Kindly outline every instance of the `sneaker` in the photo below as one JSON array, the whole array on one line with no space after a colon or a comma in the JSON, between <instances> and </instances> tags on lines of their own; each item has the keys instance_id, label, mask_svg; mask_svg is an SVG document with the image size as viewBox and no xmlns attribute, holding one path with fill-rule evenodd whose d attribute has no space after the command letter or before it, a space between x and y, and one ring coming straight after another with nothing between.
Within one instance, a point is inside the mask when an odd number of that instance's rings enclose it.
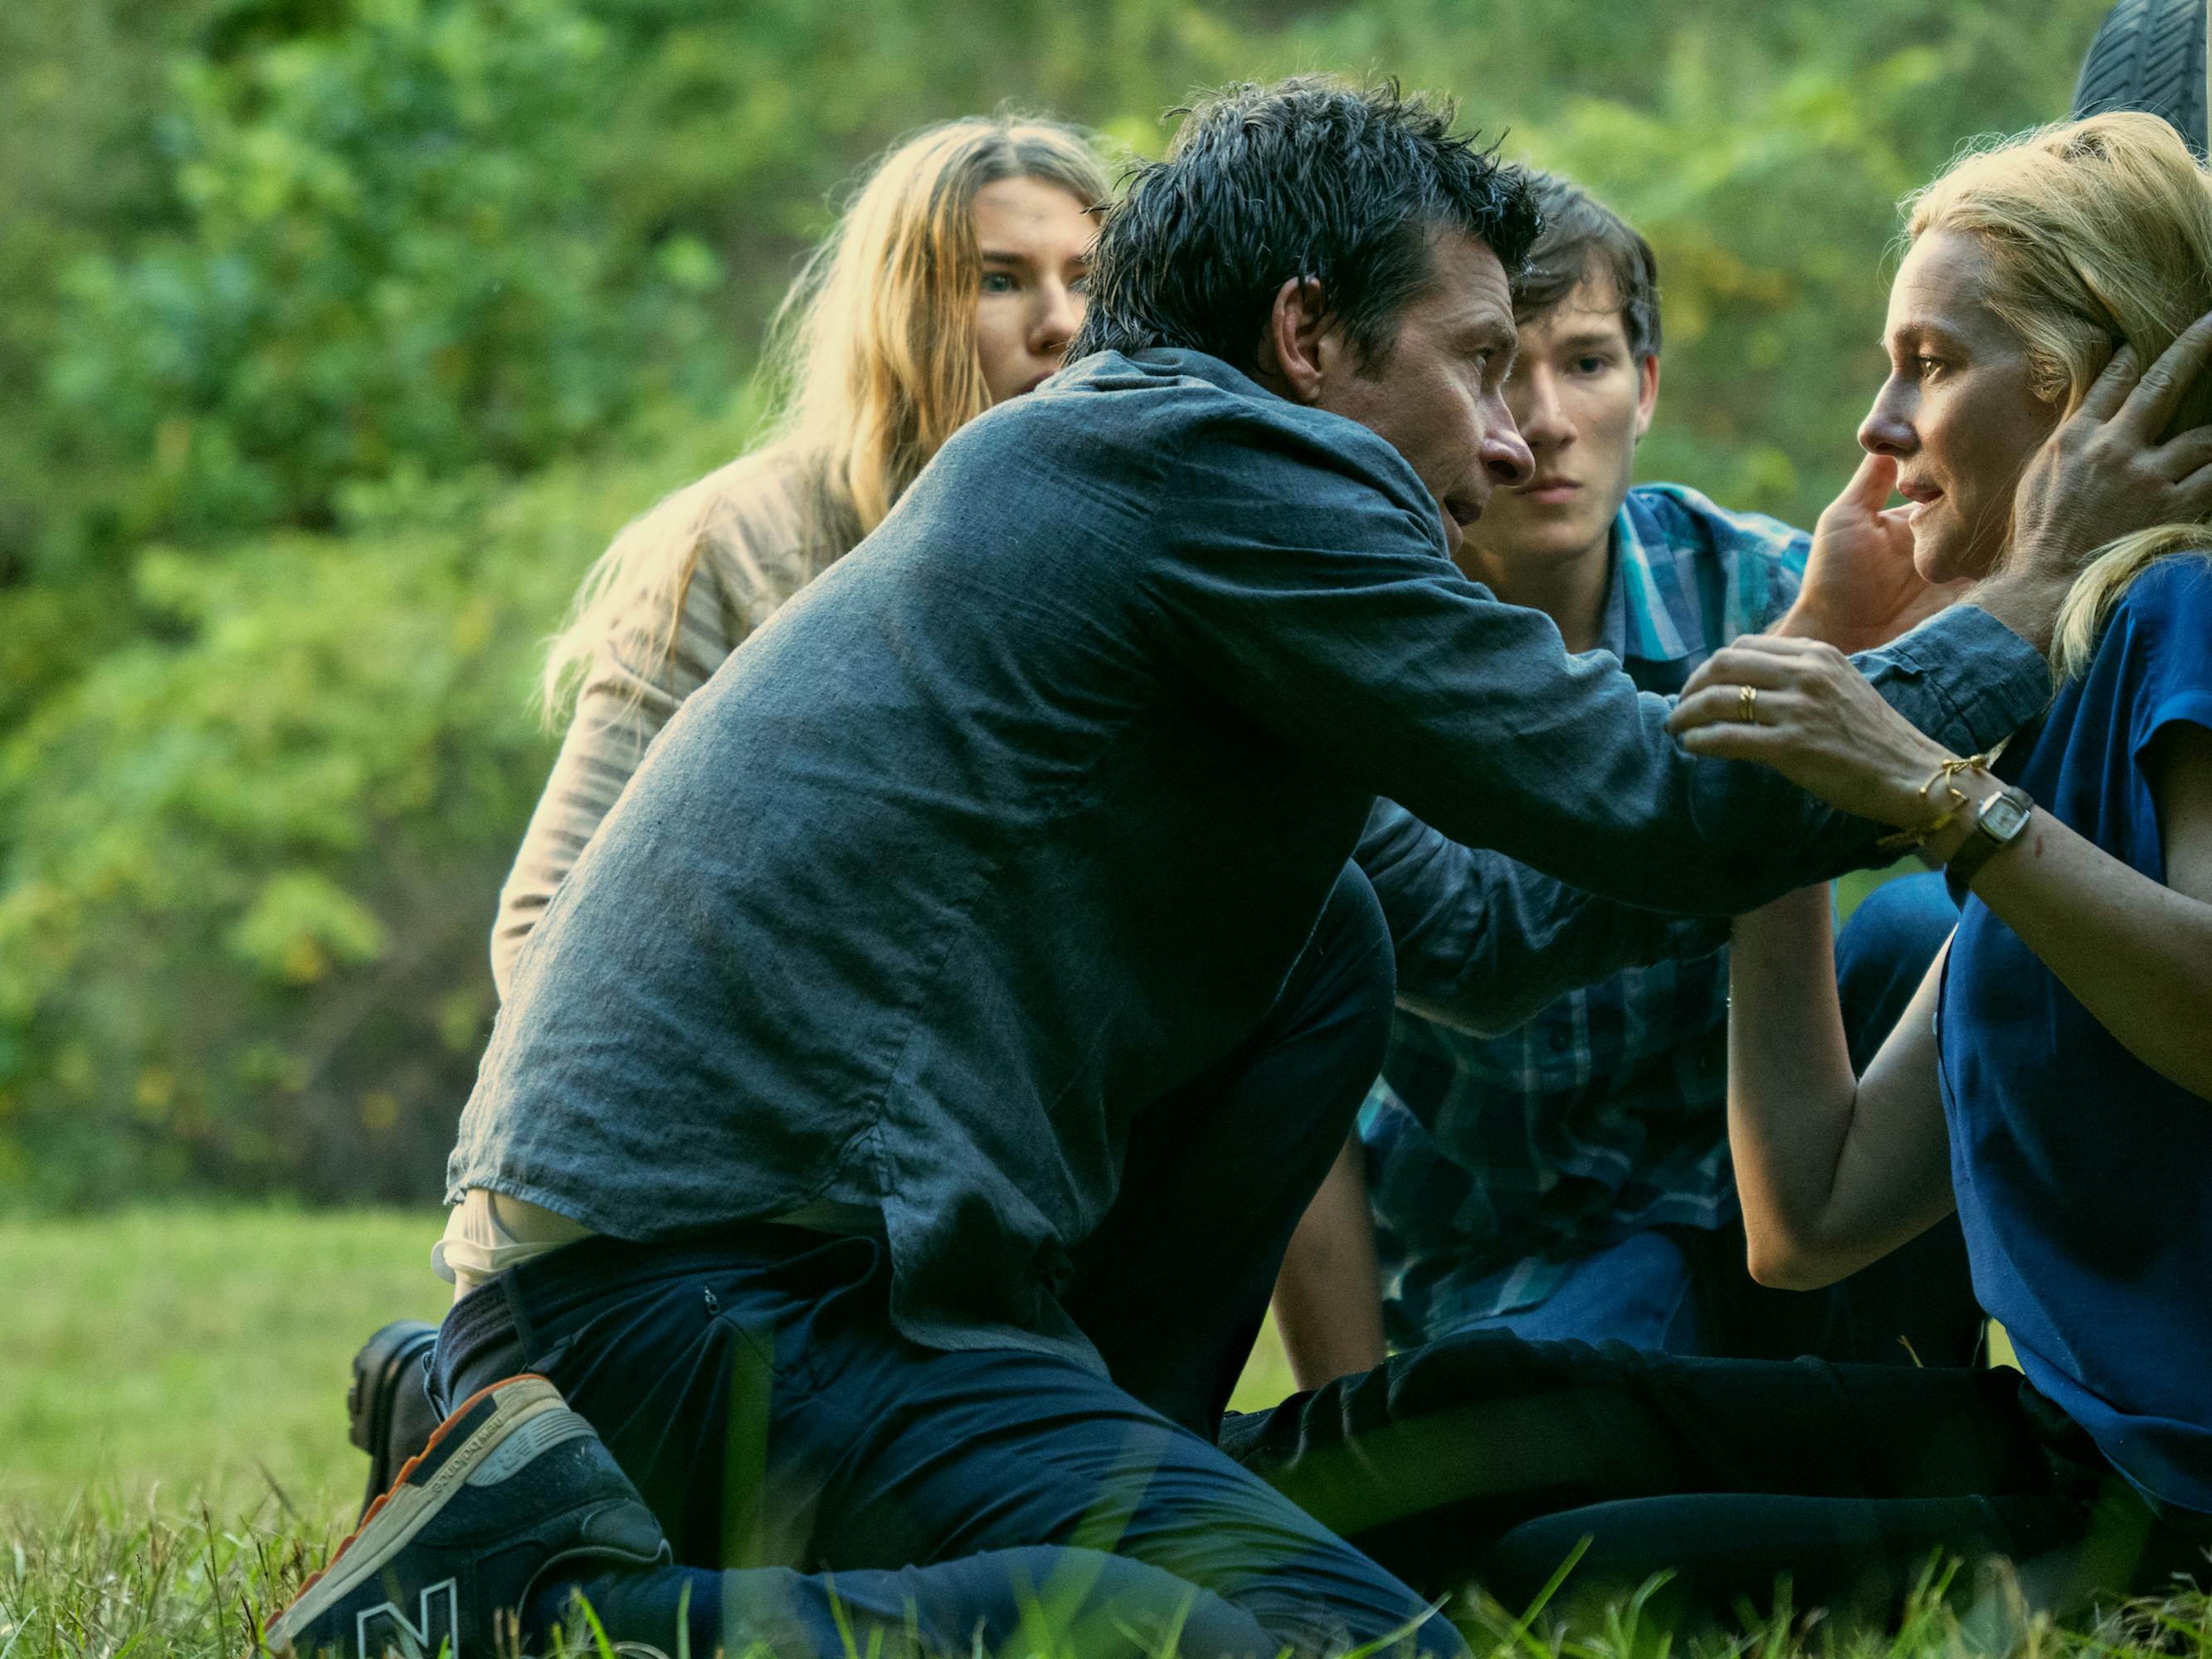
<instances>
[{"instance_id":1,"label":"sneaker","mask_svg":"<svg viewBox=\"0 0 2212 1659\"><path fill-rule=\"evenodd\" d=\"M2107 15L2091 43L2077 82L2070 114L2073 119L2114 110L2137 109L2160 115L2174 126L2200 159L2207 155L2208 120L2207 0L2120 0Z\"/></svg>"},{"instance_id":2,"label":"sneaker","mask_svg":"<svg viewBox=\"0 0 2212 1659\"><path fill-rule=\"evenodd\" d=\"M670 1551L659 1523L589 1425L544 1378L527 1374L494 1384L474 1395L443 1422L351 1535L264 1634L265 1651L282 1659L384 1659L392 1655L490 1659L549 1569L585 1562L642 1567L667 1562Z\"/></svg>"},{"instance_id":3,"label":"sneaker","mask_svg":"<svg viewBox=\"0 0 2212 1659\"><path fill-rule=\"evenodd\" d=\"M439 1328L416 1320L392 1322L377 1331L355 1356L347 1400L349 1443L369 1455L370 1466L361 1512L364 1519L370 1506L394 1484L405 1461L422 1451L439 1421L425 1386L425 1367Z\"/></svg>"}]
</instances>

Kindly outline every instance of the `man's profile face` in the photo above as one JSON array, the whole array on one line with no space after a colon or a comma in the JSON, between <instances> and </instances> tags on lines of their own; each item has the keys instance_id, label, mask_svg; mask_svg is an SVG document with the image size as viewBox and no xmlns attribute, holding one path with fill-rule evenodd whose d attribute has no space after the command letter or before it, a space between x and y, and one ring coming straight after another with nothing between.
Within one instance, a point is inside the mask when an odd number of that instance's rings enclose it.
<instances>
[{"instance_id":1,"label":"man's profile face","mask_svg":"<svg viewBox=\"0 0 2212 1659\"><path fill-rule=\"evenodd\" d=\"M1516 341L1510 288L1503 265L1486 243L1471 235L1446 232L1431 243L1431 283L1401 313L1397 339L1381 360L1362 369L1349 353L1339 351L1315 394L1315 405L1358 422L1389 441L1414 469L1443 512L1446 540L1455 554L1464 530L1484 515L1498 485L1512 487L1528 477L1533 464L1503 395Z\"/></svg>"},{"instance_id":2,"label":"man's profile face","mask_svg":"<svg viewBox=\"0 0 2212 1659\"><path fill-rule=\"evenodd\" d=\"M1504 396L1534 459L1534 476L1519 488L1499 492L1477 532L1471 532L1465 560L1478 577L1491 580L1540 564L1606 553L1613 525L1631 486L1637 444L1650 425L1657 391L1657 359L1632 356L1615 286L1607 272L1594 270L1554 307L1521 322L1519 348Z\"/></svg>"}]
</instances>

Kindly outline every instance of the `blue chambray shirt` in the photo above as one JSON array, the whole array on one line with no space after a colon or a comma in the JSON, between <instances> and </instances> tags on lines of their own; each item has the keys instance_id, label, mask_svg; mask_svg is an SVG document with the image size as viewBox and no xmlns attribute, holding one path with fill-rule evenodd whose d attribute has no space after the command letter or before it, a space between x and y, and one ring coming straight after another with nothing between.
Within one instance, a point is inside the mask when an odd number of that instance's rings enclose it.
<instances>
[{"instance_id":1,"label":"blue chambray shirt","mask_svg":"<svg viewBox=\"0 0 2212 1659\"><path fill-rule=\"evenodd\" d=\"M1487 1037L1402 1012L1360 1123L1382 1267L1386 1324L1393 1341L1407 1346L1547 1299L1580 1258L1655 1224L1718 1227L1737 1210L1725 1134L1727 978L1725 950L1623 971L1549 1003L1516 1030ZM1611 584L1598 642L1642 689L1671 695L1718 646L1778 622L1796 598L1810 544L1808 534L1764 515L1729 513L1688 488L1657 483L1632 490L1613 526Z\"/></svg>"},{"instance_id":2,"label":"blue chambray shirt","mask_svg":"<svg viewBox=\"0 0 2212 1659\"><path fill-rule=\"evenodd\" d=\"M1601 656L1569 658L1541 614L1501 605L1450 565L1437 509L1406 461L1366 428L1279 398L1203 354L1096 355L972 422L950 441L876 532L753 634L670 721L521 951L448 1167L449 1196L484 1186L629 1240L673 1239L832 1200L879 1212L892 1259L891 1320L906 1336L937 1347L1028 1346L1097 1363L1058 1302L1069 1255L1113 1205L1133 1115L1227 1054L1271 1006L1381 794L1455 839L1398 823L1370 864L1421 989L1490 1002L1484 975L1564 959L1583 975L1666 953L1671 923L1512 872L1503 854L1601 893L1681 910L1740 908L1871 858L1875 826L1825 809L1765 769L1693 759L1662 728L1668 708ZM2041 655L1985 613L1963 608L1869 663L1886 696L1951 746L1980 747L2039 708L2048 684Z\"/></svg>"}]
</instances>

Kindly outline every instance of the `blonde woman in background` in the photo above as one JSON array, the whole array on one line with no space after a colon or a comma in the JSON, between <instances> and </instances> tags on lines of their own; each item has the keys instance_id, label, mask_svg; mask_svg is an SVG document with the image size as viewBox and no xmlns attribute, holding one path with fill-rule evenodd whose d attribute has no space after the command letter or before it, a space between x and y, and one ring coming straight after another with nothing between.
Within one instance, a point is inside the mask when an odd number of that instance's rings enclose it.
<instances>
[{"instance_id":1,"label":"blonde woman in background","mask_svg":"<svg viewBox=\"0 0 2212 1659\"><path fill-rule=\"evenodd\" d=\"M623 529L587 575L568 625L551 642L540 689L549 719L574 706L563 743L500 899L491 943L492 972L504 1000L517 954L662 726L756 628L876 526L951 434L990 406L1031 390L1056 370L1082 317L1090 246L1111 185L1093 140L1075 128L1040 118L994 117L945 122L899 143L872 168L830 236L812 255L779 313L771 370L781 382L782 411L757 447L668 497ZM382 1492L436 1423L421 1381L435 1327L409 1320L381 1328L356 1357L349 1406L351 1440L371 1457L367 1503ZM459 1295L502 1269L583 1236L574 1223L515 1199L474 1190L454 1210L433 1259Z\"/></svg>"},{"instance_id":2,"label":"blonde woman in background","mask_svg":"<svg viewBox=\"0 0 2212 1659\"><path fill-rule=\"evenodd\" d=\"M1032 389L1055 371L1084 313L1083 282L1109 180L1091 140L1071 127L1029 118L961 119L929 129L891 150L873 170L785 302L781 333L787 410L763 445L667 498L623 530L588 575L570 623L550 646L542 689L549 716L575 701L568 735L499 902L491 948L495 979L504 998L516 952L662 726L756 627L874 528L949 436L989 406Z\"/></svg>"}]
</instances>

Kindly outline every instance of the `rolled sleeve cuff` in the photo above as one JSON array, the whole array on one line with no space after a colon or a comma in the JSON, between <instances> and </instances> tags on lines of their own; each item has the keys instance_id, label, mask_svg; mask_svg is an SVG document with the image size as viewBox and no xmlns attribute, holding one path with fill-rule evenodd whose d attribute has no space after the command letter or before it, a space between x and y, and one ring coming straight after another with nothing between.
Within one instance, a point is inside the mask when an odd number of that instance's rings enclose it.
<instances>
[{"instance_id":1,"label":"rolled sleeve cuff","mask_svg":"<svg viewBox=\"0 0 2212 1659\"><path fill-rule=\"evenodd\" d=\"M2048 661L2036 647L1985 611L1966 603L1952 606L1900 639L1854 659L1870 679L1880 680L1885 670L1922 684L1950 729L1929 733L1967 751L1984 750L2041 714L2050 703L2054 689Z\"/></svg>"}]
</instances>

